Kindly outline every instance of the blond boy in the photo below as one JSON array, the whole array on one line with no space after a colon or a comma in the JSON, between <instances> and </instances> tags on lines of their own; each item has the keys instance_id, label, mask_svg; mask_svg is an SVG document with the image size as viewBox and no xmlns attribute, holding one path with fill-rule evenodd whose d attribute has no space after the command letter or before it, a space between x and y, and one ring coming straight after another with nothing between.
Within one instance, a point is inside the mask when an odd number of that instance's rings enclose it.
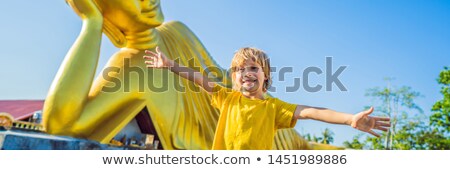
<instances>
[{"instance_id":1,"label":"blond boy","mask_svg":"<svg viewBox=\"0 0 450 170\"><path fill-rule=\"evenodd\" d=\"M242 150L245 149L272 149L272 144L276 129L284 128L290 128L294 127L298 119L312 119L335 124L345 124L378 137L379 135L372 130L376 129L386 132L390 125L390 119L386 118L369 116L373 111L373 107L367 110L354 115L335 111L323 108L292 104L283 101L276 98L264 97L271 84L271 73L269 59L267 55L261 50L254 48L243 48L237 51L233 58L231 66L231 75L233 83L233 89L229 89L221 86L210 80L199 72L187 67L181 65L168 58L156 47L156 53L151 51L145 51L150 56L144 56L146 65L150 68L161 68L168 69L174 73L193 82L201 87L212 96L211 104L220 111L220 115L217 126L212 149Z\"/></svg>"}]
</instances>

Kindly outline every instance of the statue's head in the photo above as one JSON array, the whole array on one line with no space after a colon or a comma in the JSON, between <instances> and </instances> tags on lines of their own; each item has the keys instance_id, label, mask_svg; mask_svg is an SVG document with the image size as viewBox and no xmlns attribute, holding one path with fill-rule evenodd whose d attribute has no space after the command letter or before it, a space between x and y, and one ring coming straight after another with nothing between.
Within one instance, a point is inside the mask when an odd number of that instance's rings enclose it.
<instances>
[{"instance_id":1,"label":"statue's head","mask_svg":"<svg viewBox=\"0 0 450 170\"><path fill-rule=\"evenodd\" d=\"M126 44L125 34L128 32L139 32L153 28L158 26L163 23L164 19L160 6L160 0L94 0L97 6L101 11L104 17L103 28L104 33L108 36L115 46L120 47L124 47Z\"/></svg>"}]
</instances>

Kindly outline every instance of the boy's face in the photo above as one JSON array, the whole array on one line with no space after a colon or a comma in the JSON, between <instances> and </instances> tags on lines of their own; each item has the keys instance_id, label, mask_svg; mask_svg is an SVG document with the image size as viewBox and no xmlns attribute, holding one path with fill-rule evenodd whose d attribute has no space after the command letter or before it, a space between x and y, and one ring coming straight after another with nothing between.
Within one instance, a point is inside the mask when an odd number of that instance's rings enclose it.
<instances>
[{"instance_id":1,"label":"boy's face","mask_svg":"<svg viewBox=\"0 0 450 170\"><path fill-rule=\"evenodd\" d=\"M267 79L264 74L262 67L257 63L249 59L244 62L240 67L236 68L235 73L235 82L240 88L242 92L248 92L252 94L256 94L263 93L263 85L265 80Z\"/></svg>"}]
</instances>

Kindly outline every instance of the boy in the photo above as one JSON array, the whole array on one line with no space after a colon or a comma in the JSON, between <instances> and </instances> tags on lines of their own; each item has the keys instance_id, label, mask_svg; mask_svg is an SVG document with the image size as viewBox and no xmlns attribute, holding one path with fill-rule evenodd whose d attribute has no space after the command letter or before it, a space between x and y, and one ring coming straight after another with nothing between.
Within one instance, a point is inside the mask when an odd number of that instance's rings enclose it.
<instances>
[{"instance_id":1,"label":"boy","mask_svg":"<svg viewBox=\"0 0 450 170\"><path fill-rule=\"evenodd\" d=\"M220 115L213 143L213 149L236 149L240 150L245 149L272 149L272 143L276 129L283 128L291 128L295 126L297 119L311 119L318 120L330 123L351 125L352 127L378 137L380 136L372 130L375 129L385 131L390 127L389 118L373 117L368 115L373 112L373 106L368 110L359 113L355 115L333 111L328 109L287 103L276 98L266 98L264 94L266 93L271 84L270 65L268 57L263 51L255 48L243 48L237 51L233 58L231 67L233 86L232 90L218 85L210 80L199 72L187 67L181 65L166 57L157 47L156 52L146 51L150 56L144 56L147 67L152 68L163 68L168 69L174 73L193 82L201 87L212 96L211 104L220 110Z\"/></svg>"}]
</instances>

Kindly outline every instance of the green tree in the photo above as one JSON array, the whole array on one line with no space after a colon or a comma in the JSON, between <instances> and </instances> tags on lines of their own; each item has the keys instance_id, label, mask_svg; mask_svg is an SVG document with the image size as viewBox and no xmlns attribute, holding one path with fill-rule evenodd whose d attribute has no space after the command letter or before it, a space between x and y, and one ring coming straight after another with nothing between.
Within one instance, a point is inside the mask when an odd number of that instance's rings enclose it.
<instances>
[{"instance_id":1,"label":"green tree","mask_svg":"<svg viewBox=\"0 0 450 170\"><path fill-rule=\"evenodd\" d=\"M450 132L450 79L450 71L448 67L444 67L444 69L440 74L438 80L437 80L439 84L443 85L443 87L441 87L441 91L440 91L443 96L443 99L438 101L434 104L432 108L433 114L430 118L430 125L436 126L440 132L446 133Z\"/></svg>"},{"instance_id":2,"label":"green tree","mask_svg":"<svg viewBox=\"0 0 450 170\"><path fill-rule=\"evenodd\" d=\"M322 133L321 131L321 136L312 135L308 133L307 133L304 135L303 136L306 140L318 143L326 144L330 144L334 142L334 134L330 129L326 128Z\"/></svg>"},{"instance_id":3,"label":"green tree","mask_svg":"<svg viewBox=\"0 0 450 170\"><path fill-rule=\"evenodd\" d=\"M325 144L330 144L334 142L334 134L330 129L326 128L321 134L322 135L321 138L322 140L319 142Z\"/></svg>"},{"instance_id":4,"label":"green tree","mask_svg":"<svg viewBox=\"0 0 450 170\"><path fill-rule=\"evenodd\" d=\"M317 143L321 143L318 141L322 141L322 137L317 137L316 135L312 135L308 133L307 132L304 136L304 138L308 141L316 142Z\"/></svg>"},{"instance_id":5,"label":"green tree","mask_svg":"<svg viewBox=\"0 0 450 170\"><path fill-rule=\"evenodd\" d=\"M318 142L322 140L322 138L320 137L316 137L318 136L313 135L312 141L318 143L320 143Z\"/></svg>"},{"instance_id":6,"label":"green tree","mask_svg":"<svg viewBox=\"0 0 450 170\"><path fill-rule=\"evenodd\" d=\"M355 136L351 142L345 141L344 145L349 148L360 149L360 148L377 149L402 149L406 150L417 149L431 149L435 150L440 149L450 149L450 71L448 67L444 67L444 70L439 74L438 83L442 85L441 92L443 99L436 102L432 108L433 113L429 118L422 114L415 114L412 118L408 118L408 113L412 113L411 110L415 110L422 112L420 108L414 103L414 99L420 95L419 93L411 91L411 89L406 87L400 88L400 90L396 90L389 87L381 89L380 88L376 88L369 90L368 96L374 96L378 99L382 99L382 104L379 111L391 117L393 121L391 130L390 133L383 133L381 138L367 137L365 141L368 145L360 145L359 136ZM407 110L395 108L396 105L405 107ZM398 113L402 113L397 117ZM395 141L392 143L387 141Z\"/></svg>"},{"instance_id":7,"label":"green tree","mask_svg":"<svg viewBox=\"0 0 450 170\"><path fill-rule=\"evenodd\" d=\"M363 134L359 134L355 136L354 136L352 140L350 141L352 142L346 141L345 140L343 144L344 146L344 147L352 149L364 149L366 147L364 143L362 142L360 142L360 138L362 135Z\"/></svg>"},{"instance_id":8,"label":"green tree","mask_svg":"<svg viewBox=\"0 0 450 170\"><path fill-rule=\"evenodd\" d=\"M439 100L433 105L432 109L433 113L430 117L430 125L433 129L423 135L433 136L433 138L426 139L426 143L427 142L430 149L450 149L450 90L450 71L448 67L444 67L444 70L440 72L439 77L436 81L442 86L440 91L443 96L443 99Z\"/></svg>"},{"instance_id":9,"label":"green tree","mask_svg":"<svg viewBox=\"0 0 450 170\"><path fill-rule=\"evenodd\" d=\"M310 134L308 133L306 133L306 134L302 136L308 141L312 141L312 138Z\"/></svg>"},{"instance_id":10,"label":"green tree","mask_svg":"<svg viewBox=\"0 0 450 170\"><path fill-rule=\"evenodd\" d=\"M412 90L411 87L403 86L399 88L391 87L390 82L393 78L387 78L387 86L382 88L378 87L372 88L367 90L366 96L370 96L377 101L381 102L381 104L375 107L375 111L387 117L391 118L391 127L386 134L384 132L381 138L368 137L366 140L372 147L372 149L400 149L398 148L394 148L395 142L399 141L395 139L398 131L396 126L401 126L400 129L405 125L408 125L409 122L408 115L419 113L418 115L423 115L423 110L413 101L422 95L420 93Z\"/></svg>"}]
</instances>

